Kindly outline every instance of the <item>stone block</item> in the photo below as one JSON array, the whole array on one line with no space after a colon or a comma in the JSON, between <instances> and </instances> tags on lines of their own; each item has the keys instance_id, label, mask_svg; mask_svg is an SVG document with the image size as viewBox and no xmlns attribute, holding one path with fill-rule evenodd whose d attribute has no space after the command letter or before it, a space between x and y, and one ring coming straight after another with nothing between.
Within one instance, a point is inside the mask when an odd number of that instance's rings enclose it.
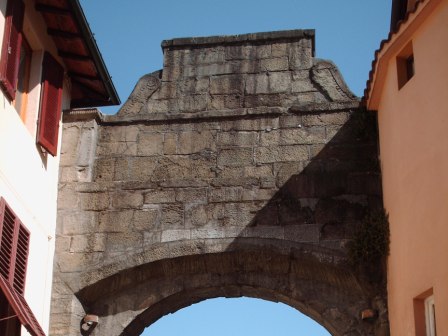
<instances>
[{"instance_id":1,"label":"stone block","mask_svg":"<svg viewBox=\"0 0 448 336\"><path fill-rule=\"evenodd\" d=\"M190 230L186 229L182 229L184 230L166 230L162 231L161 240L161 242L166 242L182 240L186 240L191 238L191 235Z\"/></svg>"},{"instance_id":2,"label":"stone block","mask_svg":"<svg viewBox=\"0 0 448 336\"><path fill-rule=\"evenodd\" d=\"M183 227L184 225L184 209L183 205L179 204L164 204L163 206L162 204L161 222L161 226L164 228L170 228Z\"/></svg>"},{"instance_id":3,"label":"stone block","mask_svg":"<svg viewBox=\"0 0 448 336\"><path fill-rule=\"evenodd\" d=\"M244 87L244 81L242 75L224 75L222 76L210 77L210 94L214 95L233 94L242 94Z\"/></svg>"},{"instance_id":4,"label":"stone block","mask_svg":"<svg viewBox=\"0 0 448 336\"><path fill-rule=\"evenodd\" d=\"M301 92L306 92L317 91L316 87L313 83L310 78L310 74L309 70L300 70L293 72L292 77L292 90L290 90L294 93Z\"/></svg>"},{"instance_id":5,"label":"stone block","mask_svg":"<svg viewBox=\"0 0 448 336\"><path fill-rule=\"evenodd\" d=\"M270 177L270 171L268 174L264 174L259 176L260 178L260 188L265 189L271 189L276 188L276 180L274 177Z\"/></svg>"},{"instance_id":6,"label":"stone block","mask_svg":"<svg viewBox=\"0 0 448 336\"><path fill-rule=\"evenodd\" d=\"M82 193L78 196L80 196L80 205L82 210L86 210L88 211L90 210L99 211L108 209L110 205L110 197L108 193L102 192L98 192L100 193Z\"/></svg>"},{"instance_id":7,"label":"stone block","mask_svg":"<svg viewBox=\"0 0 448 336\"><path fill-rule=\"evenodd\" d=\"M86 252L101 252L105 251L106 234L95 234L91 235L87 235L73 236L70 241L69 250L71 253Z\"/></svg>"},{"instance_id":8,"label":"stone block","mask_svg":"<svg viewBox=\"0 0 448 336\"><path fill-rule=\"evenodd\" d=\"M207 199L207 188L193 189L187 188L189 189L185 189L177 190L176 193L176 201L186 203L193 203L197 204L201 203L205 203Z\"/></svg>"},{"instance_id":9,"label":"stone block","mask_svg":"<svg viewBox=\"0 0 448 336\"><path fill-rule=\"evenodd\" d=\"M117 161L117 164L124 164L120 167L116 167L115 180L122 180L145 181L150 180L152 175L154 171L158 165L158 157L136 157L130 159L126 161Z\"/></svg>"},{"instance_id":10,"label":"stone block","mask_svg":"<svg viewBox=\"0 0 448 336\"><path fill-rule=\"evenodd\" d=\"M285 128L293 128L302 127L302 116L298 115L284 115L279 117L279 125L282 129Z\"/></svg>"},{"instance_id":11,"label":"stone block","mask_svg":"<svg viewBox=\"0 0 448 336\"><path fill-rule=\"evenodd\" d=\"M206 77L202 77L204 78L187 78L177 82L177 86L181 94L196 94L207 93L209 92L210 82L210 78Z\"/></svg>"},{"instance_id":12,"label":"stone block","mask_svg":"<svg viewBox=\"0 0 448 336\"><path fill-rule=\"evenodd\" d=\"M174 64L169 66L165 66L162 72L162 82L176 81L177 80L181 77L183 73L183 69L185 69L185 67L181 68L179 64Z\"/></svg>"},{"instance_id":13,"label":"stone block","mask_svg":"<svg viewBox=\"0 0 448 336\"><path fill-rule=\"evenodd\" d=\"M288 59L287 57L284 57L280 58L270 58L261 60L260 63L261 68L266 71L287 71L288 69Z\"/></svg>"},{"instance_id":14,"label":"stone block","mask_svg":"<svg viewBox=\"0 0 448 336\"><path fill-rule=\"evenodd\" d=\"M241 148L239 149L229 149L221 150L218 156L218 162L217 160L219 166L248 166L253 164L253 152L251 148Z\"/></svg>"},{"instance_id":15,"label":"stone block","mask_svg":"<svg viewBox=\"0 0 448 336\"><path fill-rule=\"evenodd\" d=\"M267 147L260 147L255 149L255 163L273 163L277 162L298 161L305 161L309 159L309 154L308 147L304 145L298 145L294 146L289 146Z\"/></svg>"},{"instance_id":16,"label":"stone block","mask_svg":"<svg viewBox=\"0 0 448 336\"><path fill-rule=\"evenodd\" d=\"M190 132L183 132L179 133L179 143L178 154L190 154L200 152L203 150L216 150L214 132L208 131L192 131Z\"/></svg>"},{"instance_id":17,"label":"stone block","mask_svg":"<svg viewBox=\"0 0 448 336\"><path fill-rule=\"evenodd\" d=\"M239 186L244 187L258 185L259 180L255 177L249 176L241 176L243 177L235 176L229 176L231 177L216 178L212 180L209 182L211 186L218 187L232 187Z\"/></svg>"},{"instance_id":18,"label":"stone block","mask_svg":"<svg viewBox=\"0 0 448 336\"><path fill-rule=\"evenodd\" d=\"M161 214L160 210L158 206L155 207L145 208L142 210L134 211L132 221L135 230L140 231L146 231L153 230L159 227Z\"/></svg>"},{"instance_id":19,"label":"stone block","mask_svg":"<svg viewBox=\"0 0 448 336\"><path fill-rule=\"evenodd\" d=\"M235 109L242 108L243 106L243 98L242 96L237 94L232 94L234 95L214 95L210 97L210 102L208 108L210 110L218 110Z\"/></svg>"},{"instance_id":20,"label":"stone block","mask_svg":"<svg viewBox=\"0 0 448 336\"><path fill-rule=\"evenodd\" d=\"M72 237L68 236L65 236L57 235L55 243L55 247L56 251L61 252L69 252L70 248L70 244ZM57 230L59 232L63 231L62 227Z\"/></svg>"},{"instance_id":21,"label":"stone block","mask_svg":"<svg viewBox=\"0 0 448 336\"><path fill-rule=\"evenodd\" d=\"M190 51L192 61L191 64L212 64L221 63L225 61L224 47L218 46L219 47L207 48L202 48L194 49Z\"/></svg>"},{"instance_id":22,"label":"stone block","mask_svg":"<svg viewBox=\"0 0 448 336\"><path fill-rule=\"evenodd\" d=\"M165 186L177 184L179 180L192 181L190 180L201 178L209 178L214 177L215 174L211 168L216 167L216 159L214 159L214 153L204 150L203 152L195 154L190 157L182 156L165 157L159 160L159 164L152 174L151 176L151 180L162 184ZM196 187L199 182L196 181ZM191 184L191 181L186 183Z\"/></svg>"},{"instance_id":23,"label":"stone block","mask_svg":"<svg viewBox=\"0 0 448 336\"><path fill-rule=\"evenodd\" d=\"M238 60L251 59L255 59L256 57L256 48L255 46L245 45L238 45L234 46L227 46L225 50L225 59L228 60Z\"/></svg>"},{"instance_id":24,"label":"stone block","mask_svg":"<svg viewBox=\"0 0 448 336\"><path fill-rule=\"evenodd\" d=\"M157 100L167 100L175 98L177 94L177 91L178 87L175 82L162 82L158 90L151 95L151 98Z\"/></svg>"},{"instance_id":25,"label":"stone block","mask_svg":"<svg viewBox=\"0 0 448 336\"><path fill-rule=\"evenodd\" d=\"M129 192L122 191L114 193L110 196L112 196L112 206L116 209L127 209L131 208L132 209L141 208L143 204L143 196L140 191L135 191Z\"/></svg>"},{"instance_id":26,"label":"stone block","mask_svg":"<svg viewBox=\"0 0 448 336\"><path fill-rule=\"evenodd\" d=\"M192 95L179 97L176 101L176 104L177 108L180 112L191 113L208 110L207 109L207 107L209 103L209 96L206 94L199 94L195 95Z\"/></svg>"},{"instance_id":27,"label":"stone block","mask_svg":"<svg viewBox=\"0 0 448 336\"><path fill-rule=\"evenodd\" d=\"M255 146L258 142L258 132L253 132L242 131L238 132L222 132L218 133L217 140L217 146L227 147L231 147L235 146L240 147L251 147Z\"/></svg>"},{"instance_id":28,"label":"stone block","mask_svg":"<svg viewBox=\"0 0 448 336\"><path fill-rule=\"evenodd\" d=\"M208 212L210 207L202 204L196 205L195 203L194 205L190 205L186 206L185 217L185 226L188 227L201 227L207 224L208 222L209 217Z\"/></svg>"},{"instance_id":29,"label":"stone block","mask_svg":"<svg viewBox=\"0 0 448 336\"><path fill-rule=\"evenodd\" d=\"M90 265L95 265L100 264L103 260L103 253L99 252L89 253L67 253L60 253L58 256L58 260L57 262L61 273L71 273L85 271L86 269L86 265L92 266Z\"/></svg>"},{"instance_id":30,"label":"stone block","mask_svg":"<svg viewBox=\"0 0 448 336\"><path fill-rule=\"evenodd\" d=\"M150 231L151 232L146 231L142 233L144 238L143 244L145 249L149 246L156 244L161 242L161 232L157 231L158 232Z\"/></svg>"},{"instance_id":31,"label":"stone block","mask_svg":"<svg viewBox=\"0 0 448 336\"><path fill-rule=\"evenodd\" d=\"M106 246L108 252L134 251L141 249L143 249L143 233L137 232L122 232L118 233L110 233L107 235Z\"/></svg>"},{"instance_id":32,"label":"stone block","mask_svg":"<svg viewBox=\"0 0 448 336\"><path fill-rule=\"evenodd\" d=\"M291 88L291 74L288 72L277 72L275 73L270 73L269 78L269 89L268 93L290 92Z\"/></svg>"},{"instance_id":33,"label":"stone block","mask_svg":"<svg viewBox=\"0 0 448 336\"><path fill-rule=\"evenodd\" d=\"M255 46L256 58L258 59L262 59L269 58L273 55L272 54L271 44L267 44L263 45L257 45Z\"/></svg>"},{"instance_id":34,"label":"stone block","mask_svg":"<svg viewBox=\"0 0 448 336\"><path fill-rule=\"evenodd\" d=\"M138 137L138 149L137 154L140 156L144 156L159 155L163 153L163 134L157 133L140 133Z\"/></svg>"},{"instance_id":35,"label":"stone block","mask_svg":"<svg viewBox=\"0 0 448 336\"><path fill-rule=\"evenodd\" d=\"M269 76L266 72L262 74L252 74L247 76L246 79L245 90L245 94L258 94L269 93L271 92L269 88Z\"/></svg>"},{"instance_id":36,"label":"stone block","mask_svg":"<svg viewBox=\"0 0 448 336\"><path fill-rule=\"evenodd\" d=\"M277 129L278 130L270 130L262 132L260 132L260 145L263 146L277 146L281 144L281 131Z\"/></svg>"},{"instance_id":37,"label":"stone block","mask_svg":"<svg viewBox=\"0 0 448 336\"><path fill-rule=\"evenodd\" d=\"M78 172L77 168L73 167L60 167L59 177L59 181L60 183L73 182L77 182L79 178L78 176Z\"/></svg>"},{"instance_id":38,"label":"stone block","mask_svg":"<svg viewBox=\"0 0 448 336\"><path fill-rule=\"evenodd\" d=\"M301 225L289 225L284 227L284 231L285 237L289 240L305 243L319 243L320 230L319 225L315 224L303 224Z\"/></svg>"},{"instance_id":39,"label":"stone block","mask_svg":"<svg viewBox=\"0 0 448 336\"><path fill-rule=\"evenodd\" d=\"M311 44L311 40L302 39L301 41L294 43L289 45L289 52L288 56L289 60L289 65L291 70L307 69L311 69L313 60Z\"/></svg>"},{"instance_id":40,"label":"stone block","mask_svg":"<svg viewBox=\"0 0 448 336\"><path fill-rule=\"evenodd\" d=\"M79 141L77 164L81 166L87 166L91 164L94 158L95 152L95 143L94 139L96 138L96 128L92 127L87 128L82 128Z\"/></svg>"},{"instance_id":41,"label":"stone block","mask_svg":"<svg viewBox=\"0 0 448 336\"><path fill-rule=\"evenodd\" d=\"M102 126L98 129L98 134L99 142L133 142L137 141L137 137L140 130L139 126L135 125L130 125L122 126L118 125L110 126Z\"/></svg>"},{"instance_id":42,"label":"stone block","mask_svg":"<svg viewBox=\"0 0 448 336\"><path fill-rule=\"evenodd\" d=\"M255 218L256 211L258 210L258 207L253 204L249 203L224 203L223 205L222 216L219 220L221 225L223 225L227 227L232 226L246 226L251 225L252 220Z\"/></svg>"},{"instance_id":43,"label":"stone block","mask_svg":"<svg viewBox=\"0 0 448 336\"><path fill-rule=\"evenodd\" d=\"M288 56L288 44L286 43L273 43L271 46L271 53L272 57L283 57Z\"/></svg>"},{"instance_id":44,"label":"stone block","mask_svg":"<svg viewBox=\"0 0 448 336\"><path fill-rule=\"evenodd\" d=\"M104 142L98 144L96 154L101 157L122 156L133 156L137 155L137 144L134 142Z\"/></svg>"},{"instance_id":45,"label":"stone block","mask_svg":"<svg viewBox=\"0 0 448 336\"><path fill-rule=\"evenodd\" d=\"M153 113L166 113L173 109L173 104L172 99L153 99L149 98L146 104L146 108L148 112ZM178 109L175 106L174 109Z\"/></svg>"},{"instance_id":46,"label":"stone block","mask_svg":"<svg viewBox=\"0 0 448 336\"><path fill-rule=\"evenodd\" d=\"M282 106L287 100L287 98L282 94L256 94L254 95L245 95L244 98L244 107L250 108L257 107L271 107Z\"/></svg>"},{"instance_id":47,"label":"stone block","mask_svg":"<svg viewBox=\"0 0 448 336\"><path fill-rule=\"evenodd\" d=\"M307 165L308 161L302 161L300 162L277 163L274 164L274 174L276 175L277 181L277 186L281 187L282 186L293 176L297 176L298 175L304 170Z\"/></svg>"},{"instance_id":48,"label":"stone block","mask_svg":"<svg viewBox=\"0 0 448 336\"><path fill-rule=\"evenodd\" d=\"M94 212L90 212L85 211L81 212L69 213L65 214L59 213L62 218L62 229L59 225L57 228L57 232L63 235L79 235L91 233L95 231L96 227L96 222L97 214Z\"/></svg>"},{"instance_id":49,"label":"stone block","mask_svg":"<svg viewBox=\"0 0 448 336\"><path fill-rule=\"evenodd\" d=\"M242 187L225 187L227 188L211 189L209 192L209 197L208 195L209 202L213 203L218 202L237 202L241 200L242 198L242 194L243 190Z\"/></svg>"},{"instance_id":50,"label":"stone block","mask_svg":"<svg viewBox=\"0 0 448 336\"><path fill-rule=\"evenodd\" d=\"M168 155L176 154L177 152L177 134L171 133L165 133L164 135L163 148L163 154Z\"/></svg>"},{"instance_id":51,"label":"stone block","mask_svg":"<svg viewBox=\"0 0 448 336\"><path fill-rule=\"evenodd\" d=\"M264 201L271 200L274 195L276 194L277 190L278 189L261 189L256 187L248 189L244 188L242 195L242 200L245 201Z\"/></svg>"},{"instance_id":52,"label":"stone block","mask_svg":"<svg viewBox=\"0 0 448 336\"><path fill-rule=\"evenodd\" d=\"M242 236L247 237L259 238L274 239L285 239L284 233L284 229L283 227L275 226L259 226L255 227L251 227L245 228L243 232L242 231Z\"/></svg>"},{"instance_id":53,"label":"stone block","mask_svg":"<svg viewBox=\"0 0 448 336\"><path fill-rule=\"evenodd\" d=\"M303 128L281 130L280 144L284 145L295 144L321 144L326 143L326 135L325 128L321 127L301 127Z\"/></svg>"},{"instance_id":54,"label":"stone block","mask_svg":"<svg viewBox=\"0 0 448 336\"><path fill-rule=\"evenodd\" d=\"M73 184L65 184L64 186L60 185L58 193L58 197L57 206L58 210L74 210L78 208L79 204L79 196L77 192L75 191L74 186Z\"/></svg>"},{"instance_id":55,"label":"stone block","mask_svg":"<svg viewBox=\"0 0 448 336\"><path fill-rule=\"evenodd\" d=\"M109 211L101 212L99 216L99 223L97 229L98 232L124 232L129 231L132 226L133 220L133 210L124 210L122 211Z\"/></svg>"},{"instance_id":56,"label":"stone block","mask_svg":"<svg viewBox=\"0 0 448 336\"><path fill-rule=\"evenodd\" d=\"M113 181L115 177L115 174L116 160L112 158L98 158L95 163L94 170L93 175L94 173L94 180L97 181Z\"/></svg>"},{"instance_id":57,"label":"stone block","mask_svg":"<svg viewBox=\"0 0 448 336\"><path fill-rule=\"evenodd\" d=\"M263 118L261 119L241 119L233 121L222 121L221 126L223 131L255 131L271 129L271 130L279 127L279 118Z\"/></svg>"},{"instance_id":58,"label":"stone block","mask_svg":"<svg viewBox=\"0 0 448 336\"><path fill-rule=\"evenodd\" d=\"M272 176L273 176L273 167L269 164L265 164L267 165L260 165L254 166L244 167L244 176L247 178L268 178Z\"/></svg>"},{"instance_id":59,"label":"stone block","mask_svg":"<svg viewBox=\"0 0 448 336\"><path fill-rule=\"evenodd\" d=\"M156 189L158 190L152 189L154 190L149 190L144 196L144 204L151 204L170 203L174 203L176 199L176 194L174 190L162 189Z\"/></svg>"},{"instance_id":60,"label":"stone block","mask_svg":"<svg viewBox=\"0 0 448 336\"><path fill-rule=\"evenodd\" d=\"M191 232L191 239L210 239L223 238L225 237L225 233L223 229L193 229Z\"/></svg>"},{"instance_id":61,"label":"stone block","mask_svg":"<svg viewBox=\"0 0 448 336\"><path fill-rule=\"evenodd\" d=\"M342 125L348 121L350 117L350 112L337 112L333 113L327 113L315 114L303 115L303 126L311 126Z\"/></svg>"}]
</instances>

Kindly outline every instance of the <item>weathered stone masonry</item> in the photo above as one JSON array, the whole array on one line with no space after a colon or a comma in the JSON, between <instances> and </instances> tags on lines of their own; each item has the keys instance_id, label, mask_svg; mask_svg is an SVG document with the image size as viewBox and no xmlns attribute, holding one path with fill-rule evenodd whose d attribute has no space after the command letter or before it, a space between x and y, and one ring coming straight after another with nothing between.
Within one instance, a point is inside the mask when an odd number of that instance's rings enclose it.
<instances>
[{"instance_id":1,"label":"weathered stone masonry","mask_svg":"<svg viewBox=\"0 0 448 336\"><path fill-rule=\"evenodd\" d=\"M207 298L249 296L284 302L311 316L335 335L384 335L387 330L387 313L384 301L384 288L360 279L346 260L346 245L360 220L369 210L381 208L381 188L375 136L368 136L371 123L358 109L359 102L348 89L334 64L314 58L314 30L293 31L204 38L178 39L163 42L164 69L141 78L127 102L116 116L105 116L93 111L76 111L65 114L58 207L59 211L52 312L51 335L139 335L144 328L164 315ZM99 315L99 323L91 334L79 324L86 313ZM369 307L380 313L373 321L361 321L360 312Z\"/></svg>"}]
</instances>

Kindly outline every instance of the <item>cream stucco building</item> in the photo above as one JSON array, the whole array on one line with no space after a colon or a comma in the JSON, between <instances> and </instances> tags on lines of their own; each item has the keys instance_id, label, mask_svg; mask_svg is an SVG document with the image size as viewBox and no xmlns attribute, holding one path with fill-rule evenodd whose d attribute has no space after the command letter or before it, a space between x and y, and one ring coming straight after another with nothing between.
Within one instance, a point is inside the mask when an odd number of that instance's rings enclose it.
<instances>
[{"instance_id":1,"label":"cream stucco building","mask_svg":"<svg viewBox=\"0 0 448 336\"><path fill-rule=\"evenodd\" d=\"M78 1L7 0L0 2L0 157L0 335L19 335L22 328L22 334L46 335L48 331L56 221L57 189L61 131L59 127L62 110L77 107L118 104L118 98L87 24Z\"/></svg>"}]
</instances>

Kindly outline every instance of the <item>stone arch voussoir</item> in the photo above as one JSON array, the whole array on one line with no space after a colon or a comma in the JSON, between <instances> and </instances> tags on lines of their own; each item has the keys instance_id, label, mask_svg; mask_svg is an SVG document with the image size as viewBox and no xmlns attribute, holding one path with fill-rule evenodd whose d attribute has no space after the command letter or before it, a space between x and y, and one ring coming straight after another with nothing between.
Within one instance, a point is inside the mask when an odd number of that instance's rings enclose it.
<instances>
[{"instance_id":1,"label":"stone arch voussoir","mask_svg":"<svg viewBox=\"0 0 448 336\"><path fill-rule=\"evenodd\" d=\"M342 257L335 257L334 252L316 246L272 239L249 239L239 238L231 242L225 239L209 239L193 242L199 253L192 253L192 241L180 241L175 244L165 244L164 248L174 251L182 251L186 253L147 262L142 259L142 264L102 279L84 288L76 294L83 304L86 312L99 315L100 323L95 331L95 335L102 335L121 330L120 335L139 336L143 329L165 315L206 299L218 297L253 297L288 304L315 320L323 326L334 336L353 335L368 335L372 333L373 325L360 321L359 312L371 306L367 293Z\"/></svg>"}]
</instances>

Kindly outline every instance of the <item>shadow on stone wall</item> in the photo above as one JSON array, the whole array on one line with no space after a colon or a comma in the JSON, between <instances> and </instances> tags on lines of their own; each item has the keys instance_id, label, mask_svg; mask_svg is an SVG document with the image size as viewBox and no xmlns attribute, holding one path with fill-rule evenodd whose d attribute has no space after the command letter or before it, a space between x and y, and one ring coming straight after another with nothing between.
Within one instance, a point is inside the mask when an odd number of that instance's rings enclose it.
<instances>
[{"instance_id":1,"label":"shadow on stone wall","mask_svg":"<svg viewBox=\"0 0 448 336\"><path fill-rule=\"evenodd\" d=\"M81 290L77 295L87 312L98 314L104 318L131 312L130 322L121 335L139 335L143 329L164 315L208 298L248 296L283 302L301 311L323 325L334 335L380 335L379 331L387 327L387 313L384 302L384 282L373 283L353 269L346 259L346 244L351 239L358 224L368 212L382 208L375 116L356 110L326 145L317 144L310 147L312 160L304 166L301 162L287 166L286 181L278 180L279 189L268 201L262 201L254 194L253 200L247 199L253 209L252 219L232 238L216 235L216 228L207 236L158 244L151 250L158 260L119 272ZM362 309L373 308L381 315L373 322L361 321L359 315ZM332 113L305 113L310 118L332 118ZM224 231L231 215L222 214L220 229Z\"/></svg>"}]
</instances>

